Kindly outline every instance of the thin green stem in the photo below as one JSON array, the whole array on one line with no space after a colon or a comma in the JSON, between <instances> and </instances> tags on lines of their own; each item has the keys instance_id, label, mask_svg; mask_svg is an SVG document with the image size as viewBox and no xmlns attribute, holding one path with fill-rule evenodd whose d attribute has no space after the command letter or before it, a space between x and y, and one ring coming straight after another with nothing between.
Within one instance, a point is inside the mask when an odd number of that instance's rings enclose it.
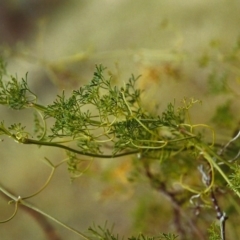
<instances>
[{"instance_id":1,"label":"thin green stem","mask_svg":"<svg viewBox=\"0 0 240 240\"><path fill-rule=\"evenodd\" d=\"M16 204L16 205L21 204L30 209L34 210L34 211L39 213L44 216L67 229L76 234L87 240L90 240L90 238L86 236L86 235L79 231L69 226L57 219L53 217L36 207L22 199L20 198L22 197L17 197L12 194L8 191L2 186L0 184L0 191L7 196L13 200ZM2 222L10 221L14 216L15 216L17 211L17 206L16 208L13 215L8 219Z\"/></svg>"},{"instance_id":2,"label":"thin green stem","mask_svg":"<svg viewBox=\"0 0 240 240\"><path fill-rule=\"evenodd\" d=\"M128 103L127 102L126 98L125 97L124 90L121 90L121 95L122 93L123 100L128 109L130 115L132 116L132 112L131 108L130 108Z\"/></svg>"},{"instance_id":3,"label":"thin green stem","mask_svg":"<svg viewBox=\"0 0 240 240\"><path fill-rule=\"evenodd\" d=\"M80 151L75 149L58 143L50 142L39 141L37 140L27 138L23 138L21 139L15 139L19 142L25 144L31 144L36 145L53 147L60 148L82 155L98 158L115 158L139 153L139 150L132 151L116 154L109 155L101 154L97 154Z\"/></svg>"},{"instance_id":4,"label":"thin green stem","mask_svg":"<svg viewBox=\"0 0 240 240\"><path fill-rule=\"evenodd\" d=\"M90 240L90 238L81 232L67 225L61 221L55 218L48 214L36 207L31 204L28 203L24 201L21 201L21 204L33 210L50 219L60 225L74 233L78 235L87 240Z\"/></svg>"},{"instance_id":5,"label":"thin green stem","mask_svg":"<svg viewBox=\"0 0 240 240\"><path fill-rule=\"evenodd\" d=\"M153 132L146 127L139 119L134 117L135 120L148 132L152 135L156 135L157 134Z\"/></svg>"}]
</instances>

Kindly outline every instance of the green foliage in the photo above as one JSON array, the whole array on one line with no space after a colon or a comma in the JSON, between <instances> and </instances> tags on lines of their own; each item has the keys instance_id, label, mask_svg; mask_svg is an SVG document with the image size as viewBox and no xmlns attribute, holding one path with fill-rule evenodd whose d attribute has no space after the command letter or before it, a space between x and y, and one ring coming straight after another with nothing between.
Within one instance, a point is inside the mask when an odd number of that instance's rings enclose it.
<instances>
[{"instance_id":1,"label":"green foliage","mask_svg":"<svg viewBox=\"0 0 240 240\"><path fill-rule=\"evenodd\" d=\"M229 187L237 194L239 194L240 190L240 165L236 163L234 167L234 172L229 176L231 183L231 185Z\"/></svg>"},{"instance_id":2,"label":"green foliage","mask_svg":"<svg viewBox=\"0 0 240 240\"><path fill-rule=\"evenodd\" d=\"M26 79L22 78L22 81L18 82L17 77L10 76L10 81L5 82L3 79L3 75L7 75L6 68L5 69L6 64L3 63L3 60L0 60L0 69L1 67L0 74L0 104L2 105L6 105L13 109L18 110L28 107L33 102L35 102L36 98L36 97L29 89L27 83L27 73L25 78Z\"/></svg>"},{"instance_id":3,"label":"green foliage","mask_svg":"<svg viewBox=\"0 0 240 240\"><path fill-rule=\"evenodd\" d=\"M110 230L107 228L106 223L104 227L98 226L97 227L95 226L91 227L88 229L91 234L92 232L93 237L97 239L104 240L118 240L120 237L118 235L114 235L113 232L113 228ZM179 237L177 235L173 234L168 234L164 233L159 236L151 237L146 236L142 234L140 234L137 236L128 237L127 239L130 240L175 240ZM123 237L120 239L124 239Z\"/></svg>"},{"instance_id":4,"label":"green foliage","mask_svg":"<svg viewBox=\"0 0 240 240\"><path fill-rule=\"evenodd\" d=\"M222 240L221 236L220 235L219 225L218 227L216 223L213 223L208 230L208 235L209 233L208 238L210 240Z\"/></svg>"},{"instance_id":5,"label":"green foliage","mask_svg":"<svg viewBox=\"0 0 240 240\"><path fill-rule=\"evenodd\" d=\"M196 137L179 133L178 128L184 121L185 112L188 111L189 106L184 106L176 111L174 105L170 103L166 111L162 113L162 116L153 116L141 107L140 96L140 91L135 88L136 79L133 75L123 87L119 88L111 86L111 79L105 79L103 74L104 69L101 65L96 67L96 71L92 80L89 84L74 91L68 99L63 91L51 105L46 106L38 105L36 97L29 88L25 79L18 82L16 78L11 78L10 82L5 83L2 81L0 96L3 105L8 105L13 109L34 108L42 119L42 125L36 113L34 119L35 126L34 132L40 140L27 139L24 137L15 139L20 142L28 144L34 144L61 147L67 150L72 150L78 154L100 157L108 157L119 156L127 152L127 154L140 152L142 156L151 156L155 152L159 152L164 146L175 146L178 141L183 148L187 139ZM20 137L22 132L24 136L28 134L22 130L12 127L8 128L4 126L7 130L10 136L14 137L16 131ZM75 142L79 149L70 149L60 143ZM112 148L112 153L108 156L103 154L106 145ZM162 130L169 133L170 139L166 139L166 135L161 135ZM46 129L47 121L53 122L51 128Z\"/></svg>"},{"instance_id":6,"label":"green foliage","mask_svg":"<svg viewBox=\"0 0 240 240\"><path fill-rule=\"evenodd\" d=\"M114 86L111 77L105 77L105 68L101 65L97 66L92 79L88 84L73 91L69 98L64 92L57 96L53 103L45 106L38 103L37 96L28 88L27 77L18 81L17 77L9 77L6 72L5 65L1 60L0 65L0 104L16 110L28 108L35 110L33 122L34 128L33 133L26 131L27 127L22 123L15 123L9 126L3 120L0 125L0 135L6 135L18 142L24 144L44 146L62 149L66 151L67 158L55 165L50 160L46 160L52 171L48 179L42 188L35 193L23 199L13 197L1 188L0 190L13 199L17 208L20 203L29 206L24 200L32 197L43 191L50 181L57 167L65 162L72 179L81 176L89 167L94 158L107 158L111 159L122 156L133 155L135 176L149 181L151 187L171 201L173 206L175 217L174 223L182 238L186 236L188 227L195 231L194 235L199 236L198 230L192 226L192 221L186 212L190 202L197 213L204 206L208 207L212 204L218 216L225 223L225 214L219 206L214 194L217 188L224 190L230 190L240 197L239 186L239 165L232 163L237 159L239 151L237 145L228 146L235 140L235 136L225 147L215 142L215 132L213 128L203 123L195 124L191 123L190 110L200 100L190 99L183 99L181 106L176 106L175 102L168 104L166 109L160 114L149 113L141 104L141 91L135 87L137 79L132 75L126 83L121 87ZM230 107L231 102L227 102L224 106L218 107L214 120L217 124L218 119L228 127L231 116ZM96 238L115 240L119 237L106 228L97 227L88 229ZM223 92L227 83L227 78L223 77L219 84L215 75L209 82L211 91ZM141 234L136 237L128 238L132 240L176 239L177 235L169 234L163 234L158 237L149 238ZM204 129L211 131L212 137L211 142L206 142L198 129ZM212 239L217 239L212 227L209 232ZM89 239L84 235L74 230L72 230L84 238ZM140 219L145 217L139 213ZM132 178L133 182L138 178ZM159 216L157 211L155 217ZM180 221L181 216L184 220Z\"/></svg>"}]
</instances>

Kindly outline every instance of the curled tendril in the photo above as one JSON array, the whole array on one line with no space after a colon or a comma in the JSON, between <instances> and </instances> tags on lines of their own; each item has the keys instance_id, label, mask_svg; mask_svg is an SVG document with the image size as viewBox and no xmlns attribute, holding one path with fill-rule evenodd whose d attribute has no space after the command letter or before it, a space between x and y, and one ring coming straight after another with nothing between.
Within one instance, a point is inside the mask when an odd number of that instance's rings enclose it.
<instances>
[{"instance_id":1,"label":"curled tendril","mask_svg":"<svg viewBox=\"0 0 240 240\"><path fill-rule=\"evenodd\" d=\"M55 171L55 168L52 168L52 170L47 180L43 186L38 190L34 193L26 197L21 198L24 200L25 200L33 197L39 194L40 193L47 187L51 180Z\"/></svg>"},{"instance_id":2,"label":"curled tendril","mask_svg":"<svg viewBox=\"0 0 240 240\"><path fill-rule=\"evenodd\" d=\"M18 210L18 206L21 200L21 199L20 195L17 199L18 200L13 200L9 201L9 204L13 203L14 201L15 205L14 212L13 213L8 219L1 221L0 222L0 223L4 223L8 222L13 219L16 215Z\"/></svg>"},{"instance_id":3,"label":"curled tendril","mask_svg":"<svg viewBox=\"0 0 240 240\"><path fill-rule=\"evenodd\" d=\"M203 195L208 193L212 188L214 183L214 170L213 161L209 156L205 154L206 153L202 151L198 154L201 156L206 160L210 168L207 173L204 170L202 165L199 166L198 169L200 173L202 176L202 181L203 183L206 187L203 191L199 191L194 189L189 186L184 184L183 181L183 174L180 179L180 183L181 187L197 195L197 196L201 196L201 199Z\"/></svg>"},{"instance_id":4,"label":"curled tendril","mask_svg":"<svg viewBox=\"0 0 240 240\"><path fill-rule=\"evenodd\" d=\"M187 185L183 183L183 179L184 175L181 175L180 178L180 182L179 183L182 188L189 191L190 192L191 192L195 194L199 195L202 193L199 191L194 189Z\"/></svg>"},{"instance_id":5,"label":"curled tendril","mask_svg":"<svg viewBox=\"0 0 240 240\"><path fill-rule=\"evenodd\" d=\"M190 133L193 134L193 129L198 127L202 127L210 129L212 133L212 142L210 146L211 147L213 147L215 143L215 132L213 128L208 125L204 124L197 124L193 125L189 124L182 124L179 126L185 126L189 128L190 129Z\"/></svg>"},{"instance_id":6,"label":"curled tendril","mask_svg":"<svg viewBox=\"0 0 240 240\"><path fill-rule=\"evenodd\" d=\"M167 141L149 141L147 140L146 142L160 143L160 145L158 146L146 146L142 145L142 146L136 144L131 140L130 139L130 143L135 147L139 149L161 149L165 147L168 143Z\"/></svg>"},{"instance_id":7,"label":"curled tendril","mask_svg":"<svg viewBox=\"0 0 240 240\"><path fill-rule=\"evenodd\" d=\"M47 187L51 180L55 172L56 168L60 166L63 163L67 161L65 160L60 162L59 164L55 165L49 160L50 159L45 158L45 164L46 162L48 166L49 165L52 169L49 176L43 186L38 190L34 193L26 197L23 197L20 199L25 200L31 198L39 194L40 193Z\"/></svg>"}]
</instances>

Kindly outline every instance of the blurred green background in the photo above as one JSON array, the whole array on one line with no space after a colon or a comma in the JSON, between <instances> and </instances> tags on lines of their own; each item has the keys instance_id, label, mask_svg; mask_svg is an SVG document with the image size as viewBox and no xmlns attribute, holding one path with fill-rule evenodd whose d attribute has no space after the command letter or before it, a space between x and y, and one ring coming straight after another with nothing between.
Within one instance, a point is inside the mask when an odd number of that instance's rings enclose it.
<instances>
[{"instance_id":1,"label":"blurred green background","mask_svg":"<svg viewBox=\"0 0 240 240\"><path fill-rule=\"evenodd\" d=\"M132 75L142 75L137 86L144 90L143 96L144 104L153 112L155 104L159 104L159 112L169 103L175 100L180 103L183 97L192 97L204 100L201 109L193 110L193 121L206 123L210 121L214 114L213 110L220 104L232 99L232 96L217 96L208 95L207 80L211 68L222 73L224 65L223 54L231 52L240 36L240 3L236 0L189 1L145 0L103 0L99 1L67 0L0 0L0 53L8 64L8 72L21 78L28 72L28 82L42 104L50 104L63 89L68 93L86 83L91 79L96 64L103 64L114 76L117 84L122 84ZM110 226L115 223L114 231L125 237L143 231L152 234L172 230L170 207L166 199L149 187L148 182L129 184L126 179L130 170L129 159L102 160L95 160L88 173L71 183L66 164L58 168L49 186L41 194L29 200L36 206L73 227L85 232L92 223L104 225L106 219ZM64 151L42 147L20 145L5 137L0 145L0 182L17 195L24 197L31 194L41 187L47 179L50 169L42 160L46 157L56 163L66 158ZM24 211L19 210L17 216L10 222L0 225L0 238L4 240L17 239L29 239L40 240L46 238L38 224ZM16 112L0 106L1 118L6 123L22 122L28 124L33 119L31 110ZM10 216L14 206L8 206L5 198L0 198L0 216L2 220ZM62 239L80 239L76 235L53 223ZM218 137L232 135L228 124ZM233 112L238 113L238 101L233 101L231 107ZM239 121L235 114L229 126L233 127ZM144 213L144 208L153 205L152 214ZM159 202L163 205L156 212L154 207ZM208 66L208 57L212 55L213 60ZM151 227L145 227L146 221L150 222ZM151 215L159 211L153 220ZM207 68L200 68L205 64ZM231 84L235 88L235 81ZM233 79L238 80L234 74Z\"/></svg>"}]
</instances>

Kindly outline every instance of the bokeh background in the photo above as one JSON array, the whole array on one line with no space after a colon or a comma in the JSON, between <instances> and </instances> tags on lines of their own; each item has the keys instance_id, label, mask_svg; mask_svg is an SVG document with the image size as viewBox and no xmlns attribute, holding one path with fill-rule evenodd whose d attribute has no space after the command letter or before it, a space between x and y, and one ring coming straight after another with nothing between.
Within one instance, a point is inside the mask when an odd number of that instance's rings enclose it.
<instances>
[{"instance_id":1,"label":"bokeh background","mask_svg":"<svg viewBox=\"0 0 240 240\"><path fill-rule=\"evenodd\" d=\"M144 90L143 102L150 111L154 111L154 106L158 103L160 112L170 102L174 100L178 103L185 97L193 97L203 101L202 106L192 110L193 122L209 123L214 116L214 109L219 105L231 100L232 121L223 126L217 137L222 141L230 136L235 125L237 125L238 103L232 95L208 95L208 79L212 71L219 72L219 77L223 76L229 64L233 70L230 76L234 80L230 84L236 90L240 65L226 63L224 55L230 55L239 44L240 4L238 0L186 0L182 1L152 0L114 0L88 1L78 0L0 0L0 55L8 62L8 72L21 78L28 72L28 82L32 89L39 97L39 103L50 104L63 89L68 93L88 82L91 78L96 64L103 64L113 76L118 84L122 84L132 75L142 75L137 86ZM130 171L129 159L122 159L96 160L88 173L71 183L66 164L59 167L50 184L42 193L29 200L34 204L54 217L83 232L94 223L102 225L107 221L110 227L115 224L114 231L125 237L143 232L154 235L160 232L174 230L169 213L171 208L165 198L150 188L147 181L129 184L127 179ZM56 164L66 157L64 151L20 145L5 137L0 144L0 182L15 194L23 197L31 194L42 186L50 173L50 168L42 161L46 157ZM8 223L0 225L0 236L2 240L19 239L45 239L44 233L31 216L20 209L15 218ZM0 106L0 120L10 125L15 122L30 123L33 119L31 110L16 112ZM0 219L5 219L11 215L13 208L4 198L0 198ZM62 239L79 239L79 237L56 224L52 223ZM145 207L151 210L147 213L143 211ZM159 202L165 207L158 207ZM151 223L147 228L146 222Z\"/></svg>"}]
</instances>

